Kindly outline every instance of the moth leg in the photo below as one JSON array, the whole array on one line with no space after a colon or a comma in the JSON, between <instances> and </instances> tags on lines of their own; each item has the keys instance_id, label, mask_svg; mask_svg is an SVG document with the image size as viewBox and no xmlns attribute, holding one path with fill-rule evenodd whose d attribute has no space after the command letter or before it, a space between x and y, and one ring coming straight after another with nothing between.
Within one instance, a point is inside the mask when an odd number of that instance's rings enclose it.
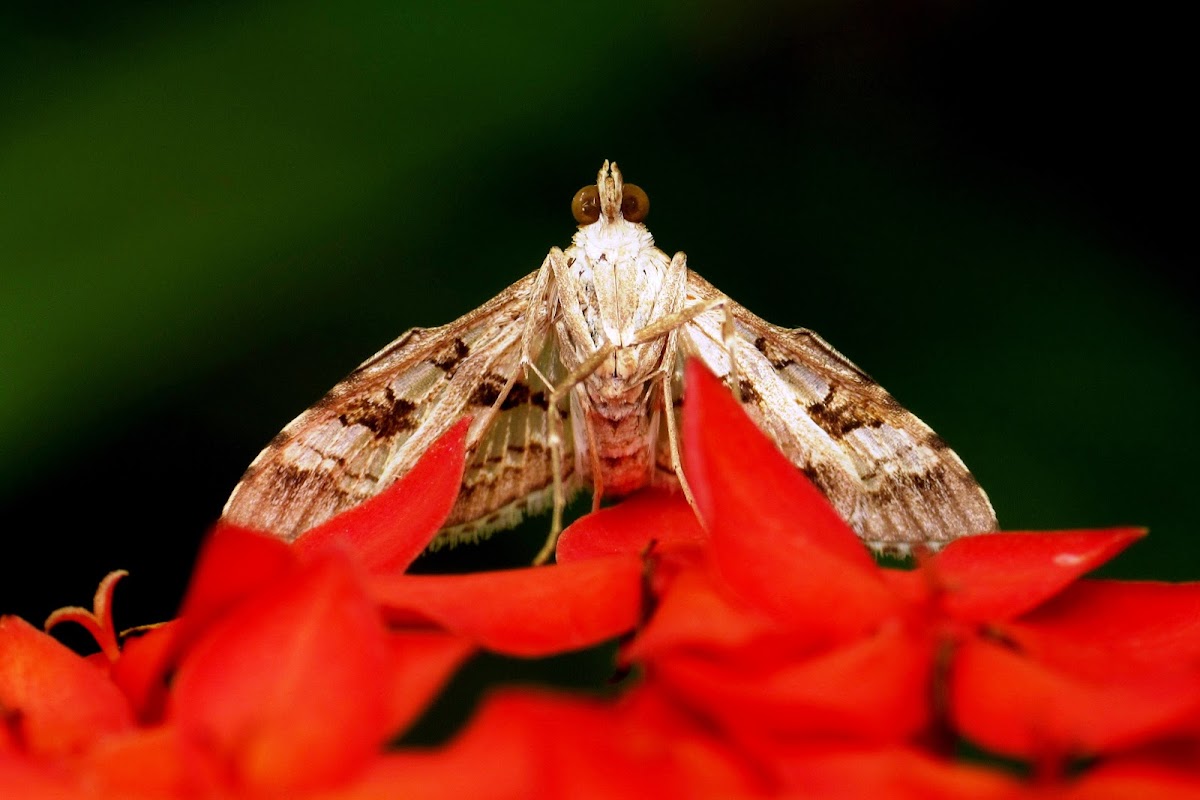
<instances>
[{"instance_id":1,"label":"moth leg","mask_svg":"<svg viewBox=\"0 0 1200 800\"><path fill-rule=\"evenodd\" d=\"M683 472L680 446L671 387L673 376L669 371L663 371L662 376L662 389L664 412L666 419L669 446L672 468L687 502L699 519L699 512L689 484Z\"/></svg>"},{"instance_id":2,"label":"moth leg","mask_svg":"<svg viewBox=\"0 0 1200 800\"><path fill-rule=\"evenodd\" d=\"M737 373L734 344L737 337L731 302L724 296L717 296L665 316L635 333L630 344L644 344L670 334L697 317L713 309L720 308L725 312L722 327L722 341L730 361L730 370L725 379L736 398L741 399L740 383Z\"/></svg>"},{"instance_id":3,"label":"moth leg","mask_svg":"<svg viewBox=\"0 0 1200 800\"><path fill-rule=\"evenodd\" d=\"M549 395L547 407L549 431L548 444L550 449L552 472L552 517L551 528L546 541L534 560L533 565L538 566L547 563L554 553L558 537L561 531L565 501L563 466L564 434L562 413L560 409L563 393L536 365L531 359L526 358L524 365L526 371L532 373L541 381Z\"/></svg>"},{"instance_id":4,"label":"moth leg","mask_svg":"<svg viewBox=\"0 0 1200 800\"><path fill-rule=\"evenodd\" d=\"M737 361L734 344L736 339L736 330L731 303L726 302L722 304L724 312L724 318L722 326L722 333L723 341L729 360L730 367L728 377L728 383L736 399L741 402L742 398L741 383L738 377Z\"/></svg>"},{"instance_id":5,"label":"moth leg","mask_svg":"<svg viewBox=\"0 0 1200 800\"><path fill-rule=\"evenodd\" d=\"M553 497L552 520L551 529L546 541L532 563L538 566L546 564L554 553L558 537L562 529L562 520L565 503L562 457L563 453L563 427L557 392L552 389L548 408L550 433L548 442L551 452Z\"/></svg>"},{"instance_id":6,"label":"moth leg","mask_svg":"<svg viewBox=\"0 0 1200 800\"><path fill-rule=\"evenodd\" d=\"M572 390L598 368L617 348L610 343L606 343L567 375L557 386L552 386L548 381L544 381L549 389L550 440L553 481L553 505L551 530L543 547L534 560L534 565L546 564L554 552L558 537L561 532L565 501L562 470L563 430L562 417L558 406L565 398L569 398ZM591 437L591 431L588 427L591 455L595 459L595 444ZM602 487L594 487L594 497L602 493Z\"/></svg>"},{"instance_id":7,"label":"moth leg","mask_svg":"<svg viewBox=\"0 0 1200 800\"><path fill-rule=\"evenodd\" d=\"M663 337L681 327L695 318L715 308L729 306L728 298L720 296L686 307L674 313L666 315L634 333L629 344L633 345L644 344ZM603 350L597 352L605 352L605 357L612 352L612 345L605 345L608 350ZM603 359L599 359L596 364L597 367Z\"/></svg>"},{"instance_id":8,"label":"moth leg","mask_svg":"<svg viewBox=\"0 0 1200 800\"><path fill-rule=\"evenodd\" d=\"M581 382L577 380L571 383L570 375L563 381L562 392L556 389L546 378L536 366L530 363L529 367L550 392L550 404L553 410L553 415L558 423L558 435L557 442L560 447L563 443L563 418L558 409L557 399L562 399L563 392L568 392ZM596 461L596 446L595 433L590 425L584 422L588 440L588 452L592 460L593 490L592 511L600 508L600 499L604 493L604 483L600 482L600 468ZM562 452L559 452L559 463L562 463ZM561 517L558 524L562 523Z\"/></svg>"},{"instance_id":9,"label":"moth leg","mask_svg":"<svg viewBox=\"0 0 1200 800\"><path fill-rule=\"evenodd\" d=\"M604 491L603 479L601 466L598 460L598 448L594 430L588 417L584 414L583 423L588 441L593 489L592 506L592 512L599 510Z\"/></svg>"}]
</instances>

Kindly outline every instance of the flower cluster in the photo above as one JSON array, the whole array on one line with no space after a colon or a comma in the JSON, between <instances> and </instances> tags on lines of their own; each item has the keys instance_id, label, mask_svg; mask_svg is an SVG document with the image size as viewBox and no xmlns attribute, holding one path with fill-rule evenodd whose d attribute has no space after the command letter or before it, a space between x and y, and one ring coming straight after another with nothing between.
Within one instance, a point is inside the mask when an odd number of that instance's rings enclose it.
<instances>
[{"instance_id":1,"label":"flower cluster","mask_svg":"<svg viewBox=\"0 0 1200 800\"><path fill-rule=\"evenodd\" d=\"M176 798L181 797L866 797L1200 797L1200 585L1094 580L1082 577L1143 535L1131 529L995 534L959 540L907 570L880 567L820 495L762 436L717 380L690 365L683 435L686 470L701 518L676 494L648 492L583 518L562 535L554 566L462 575L403 575L447 515L462 477L465 423L454 428L393 489L287 545L255 532L219 524L205 545L178 619L119 641L109 615L117 572L102 581L93 609L60 609L46 625L75 621L93 633L101 652L84 659L18 618L0 618L0 797ZM436 748L392 747L469 656L481 650L532 658L575 650L619 637L622 680L617 696L603 699L560 691L508 688L490 694L452 741Z\"/></svg>"}]
</instances>

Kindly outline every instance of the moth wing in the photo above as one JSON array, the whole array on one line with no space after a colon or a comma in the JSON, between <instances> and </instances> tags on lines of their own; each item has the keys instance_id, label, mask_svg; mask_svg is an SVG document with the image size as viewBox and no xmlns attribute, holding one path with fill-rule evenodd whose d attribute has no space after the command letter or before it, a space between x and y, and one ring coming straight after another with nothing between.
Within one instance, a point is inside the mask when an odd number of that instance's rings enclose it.
<instances>
[{"instance_id":1,"label":"moth wing","mask_svg":"<svg viewBox=\"0 0 1200 800\"><path fill-rule=\"evenodd\" d=\"M513 285L490 302L439 329L411 329L361 365L320 400L285 427L252 462L228 500L222 516L235 524L271 532L287 541L375 495L408 472L430 444L466 414L474 417L467 438L468 454L462 489L446 525L451 538L473 535L514 522L531 495L551 484L549 453L544 451L548 432L544 387L531 386L523 374L522 353L535 353L543 375L556 375L556 359L546 300L548 272L540 269Z\"/></svg>"},{"instance_id":2,"label":"moth wing","mask_svg":"<svg viewBox=\"0 0 1200 800\"><path fill-rule=\"evenodd\" d=\"M549 410L550 390L536 375L543 375L554 384L568 374L560 359L556 336L545 335L533 361L537 369L526 376L519 374L520 346L497 361L489 379L477 391L473 404L483 408L490 400L493 416L479 440L470 445L461 489L457 501L432 547L476 540L495 530L513 527L525 516L540 513L552 505L554 476L550 441L551 427ZM563 495L569 500L584 486L576 473L575 445L576 437L568 434L561 438ZM563 431L571 431L574 423L571 410L563 409ZM512 374L518 375L506 392L497 397L495 390Z\"/></svg>"},{"instance_id":3,"label":"moth wing","mask_svg":"<svg viewBox=\"0 0 1200 800\"><path fill-rule=\"evenodd\" d=\"M774 326L729 300L735 327L733 346L742 401L754 421L773 439L787 457L820 488L860 537L877 549L902 551L912 543L939 544L961 536L996 530L996 518L989 499L958 456L926 424L905 409L876 382L816 334L805 329L790 330ZM680 355L700 357L717 376L729 378L730 358L722 333L726 313L720 307L699 316L679 329ZM688 275L688 305L721 296L720 291L691 271Z\"/></svg>"}]
</instances>

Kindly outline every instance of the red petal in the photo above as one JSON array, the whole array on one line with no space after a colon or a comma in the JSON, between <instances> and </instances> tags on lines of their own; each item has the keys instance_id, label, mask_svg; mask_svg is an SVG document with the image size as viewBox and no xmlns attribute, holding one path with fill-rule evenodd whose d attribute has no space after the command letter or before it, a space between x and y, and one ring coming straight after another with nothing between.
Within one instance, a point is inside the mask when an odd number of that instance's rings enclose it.
<instances>
[{"instance_id":1,"label":"red petal","mask_svg":"<svg viewBox=\"0 0 1200 800\"><path fill-rule=\"evenodd\" d=\"M200 551L190 584L181 609L178 635L182 646L212 622L267 584L291 570L296 564L295 554L288 545L268 534L243 528L221 520L216 524Z\"/></svg>"},{"instance_id":2,"label":"red petal","mask_svg":"<svg viewBox=\"0 0 1200 800\"><path fill-rule=\"evenodd\" d=\"M0 797L24 800L60 800L85 797L89 800L104 800L93 793L85 793L75 780L48 764L7 752L0 746Z\"/></svg>"},{"instance_id":3,"label":"red petal","mask_svg":"<svg viewBox=\"0 0 1200 800\"><path fill-rule=\"evenodd\" d=\"M176 635L177 620L156 627L135 638L127 638L118 661L111 667L111 675L114 682L125 694L139 721L149 724L161 719L165 704L169 673L174 664L177 639Z\"/></svg>"},{"instance_id":4,"label":"red petal","mask_svg":"<svg viewBox=\"0 0 1200 800\"><path fill-rule=\"evenodd\" d=\"M133 730L126 735L109 738L88 753L80 772L87 776L88 785L104 789L100 796L120 798L199 796L197 792L187 796L184 790L196 777L186 773L176 729L166 726Z\"/></svg>"},{"instance_id":5,"label":"red petal","mask_svg":"<svg viewBox=\"0 0 1200 800\"><path fill-rule=\"evenodd\" d=\"M388 643L391 663L387 671L392 683L389 693L389 715L386 730L397 732L406 729L427 707L452 674L476 650L468 640L440 632L418 631L405 631L390 635Z\"/></svg>"},{"instance_id":6,"label":"red petal","mask_svg":"<svg viewBox=\"0 0 1200 800\"><path fill-rule=\"evenodd\" d=\"M947 613L961 620L977 621L1009 619L1033 609L1091 570L1107 561L1145 534L1141 529L1123 528L1119 529L1054 532L1008 532L965 537L953 541L924 565L944 591L944 603Z\"/></svg>"},{"instance_id":7,"label":"red petal","mask_svg":"<svg viewBox=\"0 0 1200 800\"><path fill-rule=\"evenodd\" d=\"M427 751L400 751L378 758L351 782L328 791L305 794L305 800L457 800L467 798L486 800L526 800L537 795L533 794L541 753L527 741L513 736L493 736L491 730L481 731L470 727L466 733L446 747Z\"/></svg>"},{"instance_id":8,"label":"red petal","mask_svg":"<svg viewBox=\"0 0 1200 800\"><path fill-rule=\"evenodd\" d=\"M465 416L430 446L410 472L379 495L335 517L303 534L294 544L300 551L309 552L326 547L331 543L346 543L355 551L358 559L369 571L401 573L421 553L441 527L459 494L465 460L465 442L471 419Z\"/></svg>"},{"instance_id":9,"label":"red petal","mask_svg":"<svg viewBox=\"0 0 1200 800\"><path fill-rule=\"evenodd\" d=\"M556 562L560 564L587 558L623 554L641 556L653 545L656 549L678 543L697 544L707 542L708 536L682 494L661 489L650 489L636 494L618 504L584 516L562 532L557 544Z\"/></svg>"},{"instance_id":10,"label":"red petal","mask_svg":"<svg viewBox=\"0 0 1200 800\"><path fill-rule=\"evenodd\" d=\"M269 535L219 520L202 546L179 619L125 645L128 652L114 666L114 678L126 693L143 723L160 719L168 676L185 650L209 627L251 596L261 591L296 567L296 554L287 544Z\"/></svg>"},{"instance_id":11,"label":"red petal","mask_svg":"<svg viewBox=\"0 0 1200 800\"><path fill-rule=\"evenodd\" d=\"M642 561L632 556L608 556L546 567L454 575L418 575L372 576L368 590L393 622L408 623L430 620L489 649L508 654L528 656L544 655L590 646L630 630L638 621L642 600Z\"/></svg>"},{"instance_id":12,"label":"red petal","mask_svg":"<svg viewBox=\"0 0 1200 800\"><path fill-rule=\"evenodd\" d=\"M255 596L208 629L183 660L173 683L168 718L175 721L186 740L209 753L211 762L222 768L227 784L283 791L326 784L361 768L385 741L392 716L390 657L384 626L347 562L332 554L315 560Z\"/></svg>"},{"instance_id":13,"label":"red petal","mask_svg":"<svg viewBox=\"0 0 1200 800\"><path fill-rule=\"evenodd\" d=\"M463 732L450 744L438 750L399 752L377 760L352 782L326 794L305 795L311 800L375 800L445 798L514 798L568 797L573 798L670 797L719 798L756 796L749 768L708 738L703 729L669 709L659 707L643 693L616 706L588 700L508 690L489 698Z\"/></svg>"},{"instance_id":14,"label":"red petal","mask_svg":"<svg viewBox=\"0 0 1200 800\"><path fill-rule=\"evenodd\" d=\"M1006 627L1006 632L1020 643L1024 649L1038 652L1040 660L1052 645L1057 651L1064 646L1089 653L1087 660L1102 669L1118 654L1123 661L1152 666L1166 664L1200 664L1200 583L1177 584L1104 580L1081 580L1045 604Z\"/></svg>"},{"instance_id":15,"label":"red petal","mask_svg":"<svg viewBox=\"0 0 1200 800\"><path fill-rule=\"evenodd\" d=\"M1073 798L1092 800L1128 800L1132 798L1152 798L1156 800L1197 800L1200 796L1200 774L1194 768L1186 770L1130 760L1118 760L1102 764L1088 771L1066 791L1055 796L1069 800Z\"/></svg>"},{"instance_id":16,"label":"red petal","mask_svg":"<svg viewBox=\"0 0 1200 800\"><path fill-rule=\"evenodd\" d=\"M1138 679L1098 682L1050 669L1004 647L984 641L967 641L958 648L951 670L951 713L961 733L984 747L1000 753L1029 758L1062 757L1095 754L1168 735L1200 711L1200 680L1193 671L1161 670Z\"/></svg>"},{"instance_id":17,"label":"red petal","mask_svg":"<svg viewBox=\"0 0 1200 800\"><path fill-rule=\"evenodd\" d=\"M456 800L463 798L510 798L518 800L542 796L535 791L542 774L546 751L521 721L488 712L491 701L487 701L482 712L449 745L428 751L412 750L394 752L377 759L352 782L329 792L305 795L306 800L425 800L429 799Z\"/></svg>"},{"instance_id":18,"label":"red petal","mask_svg":"<svg viewBox=\"0 0 1200 800\"><path fill-rule=\"evenodd\" d=\"M688 478L704 520L715 519L725 513L748 516L766 529L760 535L771 534L802 537L851 563L870 569L875 564L849 526L841 519L816 487L789 461L747 415L722 382L710 373L699 360L689 360L686 375L687 394L683 424L684 452ZM799 530L800 534L780 533Z\"/></svg>"},{"instance_id":19,"label":"red petal","mask_svg":"<svg viewBox=\"0 0 1200 800\"><path fill-rule=\"evenodd\" d=\"M688 362L683 430L686 473L712 541L713 552L724 577L740 595L783 619L795 618L798 608L835 612L839 622L852 630L870 626L886 613L893 600L866 548L818 491L753 423L725 387L697 361Z\"/></svg>"},{"instance_id":20,"label":"red petal","mask_svg":"<svg viewBox=\"0 0 1200 800\"><path fill-rule=\"evenodd\" d=\"M960 800L965 797L974 800L1016 800L1030 795L1012 777L973 766L940 760L919 751L901 747L873 749L847 747L834 744L823 749L809 745L780 759L780 767L787 787L796 797L843 798L888 798L892 800Z\"/></svg>"},{"instance_id":21,"label":"red petal","mask_svg":"<svg viewBox=\"0 0 1200 800\"><path fill-rule=\"evenodd\" d=\"M62 622L74 622L85 628L93 637L110 663L116 661L121 653L112 619L112 598L117 583L129 573L124 570L116 570L107 574L101 581L94 596L93 609L89 610L79 607L67 607L58 609L49 616L45 623L44 628L47 632Z\"/></svg>"},{"instance_id":22,"label":"red petal","mask_svg":"<svg viewBox=\"0 0 1200 800\"><path fill-rule=\"evenodd\" d=\"M527 785L521 797L614 798L623 797L672 797L721 798L750 796L755 780L748 767L708 732L705 726L662 703L648 692L635 692L616 704L524 692L506 691L490 697L463 737L491 743L498 749L510 748L516 740L526 761L530 752L536 755L534 775L525 767Z\"/></svg>"},{"instance_id":23,"label":"red petal","mask_svg":"<svg viewBox=\"0 0 1200 800\"><path fill-rule=\"evenodd\" d=\"M805 659L759 657L750 660L737 651L720 656L686 651L653 660L647 667L656 684L688 708L702 709L705 715L722 719L726 728L738 732L738 738L749 743L801 737L834 736L877 741L899 741L924 729L928 722L931 668L929 648L911 639L896 625L870 638Z\"/></svg>"},{"instance_id":24,"label":"red petal","mask_svg":"<svg viewBox=\"0 0 1200 800\"><path fill-rule=\"evenodd\" d=\"M102 737L126 730L133 726L132 713L123 696L106 674L51 637L16 617L0 616L0 724L10 728L10 736L0 736L0 743L7 739L35 754L62 755L79 752Z\"/></svg>"},{"instance_id":25,"label":"red petal","mask_svg":"<svg viewBox=\"0 0 1200 800\"><path fill-rule=\"evenodd\" d=\"M671 583L659 600L653 614L626 649L624 655L628 660L640 662L667 657L676 652L723 653L733 649L743 651L756 643L768 651L778 647L781 639L790 639L792 653L827 647L831 642L816 636L801 638L792 634L791 629L783 630L773 618L723 591L704 569L690 569L681 572Z\"/></svg>"}]
</instances>

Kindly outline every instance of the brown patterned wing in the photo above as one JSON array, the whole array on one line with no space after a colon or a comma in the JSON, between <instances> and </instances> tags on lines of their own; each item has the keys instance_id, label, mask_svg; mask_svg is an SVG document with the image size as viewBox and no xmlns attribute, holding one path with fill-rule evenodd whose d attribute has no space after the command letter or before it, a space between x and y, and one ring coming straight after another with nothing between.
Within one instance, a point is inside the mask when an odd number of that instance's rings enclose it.
<instances>
[{"instance_id":1,"label":"brown patterned wing","mask_svg":"<svg viewBox=\"0 0 1200 800\"><path fill-rule=\"evenodd\" d=\"M986 495L959 458L941 438L850 361L813 332L804 329L788 330L770 324L730 300L735 325L734 350L742 400L750 415L792 461L826 494L841 515L867 543L878 549L900 551L915 543L940 544L960 536L997 530L996 516ZM724 311L716 308L680 329L680 355L700 357L718 376L729 376L729 355L722 337ZM713 286L694 273L688 273L688 305L721 295Z\"/></svg>"},{"instance_id":2,"label":"brown patterned wing","mask_svg":"<svg viewBox=\"0 0 1200 800\"><path fill-rule=\"evenodd\" d=\"M546 421L544 388L525 381L522 352L540 353L544 375L554 373L554 349L548 320L545 275L540 271L529 275L478 309L441 328L410 330L356 369L321 400L290 423L254 460L226 503L223 517L237 524L271 532L289 542L316 525L378 493L405 474L436 439L465 414L474 417L468 436L468 468L446 532L452 541L508 524L531 502L527 498L549 484L550 457L544 452Z\"/></svg>"},{"instance_id":3,"label":"brown patterned wing","mask_svg":"<svg viewBox=\"0 0 1200 800\"><path fill-rule=\"evenodd\" d=\"M526 516L539 513L551 507L553 494L553 470L550 447L549 390L533 372L518 379L500 400L497 391L506 371L500 370L489 375L478 391L473 403L482 406L491 401L495 416L485 434L474 444L469 454L459 497L432 548L474 541L494 531L515 526ZM568 501L584 487L577 477L573 435L565 435L562 446L563 489ZM554 382L567 374L558 355L555 337L548 335L535 362L538 372ZM569 409L563 409L563 431L572 431L573 422Z\"/></svg>"}]
</instances>

